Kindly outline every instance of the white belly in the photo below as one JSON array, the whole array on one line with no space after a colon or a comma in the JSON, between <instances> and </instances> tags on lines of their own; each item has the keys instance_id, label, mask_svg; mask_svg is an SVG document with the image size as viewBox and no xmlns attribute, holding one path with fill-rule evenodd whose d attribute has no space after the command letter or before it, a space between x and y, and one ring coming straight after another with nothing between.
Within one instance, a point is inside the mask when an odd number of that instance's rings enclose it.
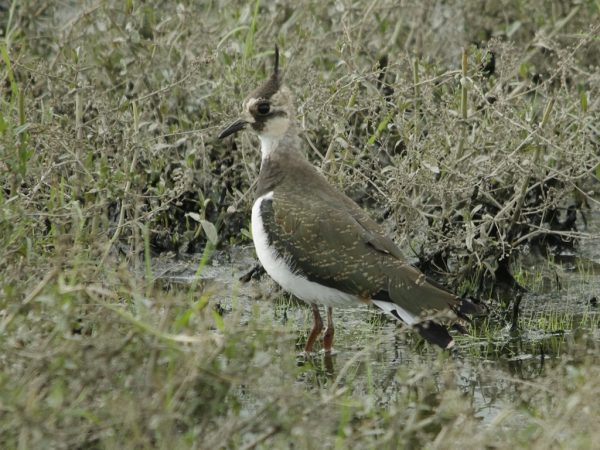
<instances>
[{"instance_id":1,"label":"white belly","mask_svg":"<svg viewBox=\"0 0 600 450\"><path fill-rule=\"evenodd\" d=\"M360 302L356 296L310 281L306 278L293 273L284 259L278 256L273 248L269 247L268 240L260 213L260 208L262 201L271 201L273 197L273 192L269 192L256 200L253 206L251 223L253 239L258 258L268 274L285 290L306 302L334 306L352 306Z\"/></svg>"}]
</instances>

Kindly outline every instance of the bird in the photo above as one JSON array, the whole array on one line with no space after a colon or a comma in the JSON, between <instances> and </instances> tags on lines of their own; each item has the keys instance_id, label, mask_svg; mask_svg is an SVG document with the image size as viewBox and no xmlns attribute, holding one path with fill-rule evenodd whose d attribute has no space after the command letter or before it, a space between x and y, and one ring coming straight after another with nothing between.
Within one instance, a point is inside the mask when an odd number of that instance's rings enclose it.
<instances>
[{"instance_id":1,"label":"bird","mask_svg":"<svg viewBox=\"0 0 600 450\"><path fill-rule=\"evenodd\" d=\"M324 175L306 158L291 91L283 84L279 66L279 49L275 46L273 71L266 81L247 96L243 102L241 115L221 131L217 138L222 139L247 128L257 134L260 142L261 160L251 217L251 231L257 257L269 276L285 290L311 306L314 323L304 347L304 354L310 354L323 329L319 306L324 305L327 310L327 320L322 345L323 352L331 352L334 338L333 308L372 304L415 330L427 341L445 349L452 347L455 343L446 326L439 321L440 317L453 316L455 327L465 332L459 322L480 311L479 306L448 291L435 283L408 262L401 251L380 225L350 198L330 184Z\"/></svg>"}]
</instances>

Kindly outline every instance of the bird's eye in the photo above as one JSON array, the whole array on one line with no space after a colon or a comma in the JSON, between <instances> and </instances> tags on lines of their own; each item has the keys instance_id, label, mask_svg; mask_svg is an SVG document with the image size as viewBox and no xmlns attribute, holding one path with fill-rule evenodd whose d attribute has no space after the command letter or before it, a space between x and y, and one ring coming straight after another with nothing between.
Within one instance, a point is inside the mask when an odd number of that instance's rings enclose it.
<instances>
[{"instance_id":1,"label":"bird's eye","mask_svg":"<svg viewBox=\"0 0 600 450\"><path fill-rule=\"evenodd\" d=\"M269 113L270 111L270 107L269 103L265 102L264 102L257 104L257 112L262 115L265 115Z\"/></svg>"}]
</instances>

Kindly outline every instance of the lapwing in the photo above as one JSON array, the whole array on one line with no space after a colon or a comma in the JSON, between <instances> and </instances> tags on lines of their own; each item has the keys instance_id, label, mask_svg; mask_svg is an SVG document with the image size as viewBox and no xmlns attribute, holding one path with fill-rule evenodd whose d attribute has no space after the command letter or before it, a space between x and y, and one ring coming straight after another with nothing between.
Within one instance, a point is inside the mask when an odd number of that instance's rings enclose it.
<instances>
[{"instance_id":1,"label":"lapwing","mask_svg":"<svg viewBox=\"0 0 600 450\"><path fill-rule=\"evenodd\" d=\"M251 218L251 229L257 256L266 272L285 290L312 306L314 325L303 350L308 354L324 327L318 305L327 306L327 323L323 340L323 351L331 352L334 334L332 308L372 304L414 329L426 340L443 348L451 348L454 342L446 327L431 318L445 315L462 318L479 310L476 305L455 295L436 285L416 268L407 263L398 247L377 223L351 199L331 185L323 175L304 156L304 143L295 120L295 110L291 93L282 83L279 67L279 53L276 47L273 74L244 100L240 117L224 129L217 137L221 139L246 128L256 133L260 141L262 157Z\"/></svg>"}]
</instances>

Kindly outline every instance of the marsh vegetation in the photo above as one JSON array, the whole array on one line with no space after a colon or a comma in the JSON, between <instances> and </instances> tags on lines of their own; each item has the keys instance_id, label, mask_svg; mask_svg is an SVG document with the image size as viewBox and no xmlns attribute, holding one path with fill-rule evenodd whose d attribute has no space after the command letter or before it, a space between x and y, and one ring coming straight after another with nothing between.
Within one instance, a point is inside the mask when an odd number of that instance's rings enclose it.
<instances>
[{"instance_id":1,"label":"marsh vegetation","mask_svg":"<svg viewBox=\"0 0 600 450\"><path fill-rule=\"evenodd\" d=\"M16 0L0 3L0 344L0 444L1 448L593 448L599 440L600 344L598 301L600 293L600 131L600 5L597 1L409 2L388 1L282 2L111 0L100 2ZM309 310L280 291L266 278L243 283L238 278L254 265L249 224L253 182L260 167L257 144L250 134L218 142L217 130L237 113L243 97L265 77L275 42L281 49L285 81L294 93L310 159L336 185L383 223L415 265L459 294L487 299L491 312L487 319L475 322L470 336L459 336L455 353L439 352L370 308L339 312L336 355L296 362L310 318Z\"/></svg>"}]
</instances>

